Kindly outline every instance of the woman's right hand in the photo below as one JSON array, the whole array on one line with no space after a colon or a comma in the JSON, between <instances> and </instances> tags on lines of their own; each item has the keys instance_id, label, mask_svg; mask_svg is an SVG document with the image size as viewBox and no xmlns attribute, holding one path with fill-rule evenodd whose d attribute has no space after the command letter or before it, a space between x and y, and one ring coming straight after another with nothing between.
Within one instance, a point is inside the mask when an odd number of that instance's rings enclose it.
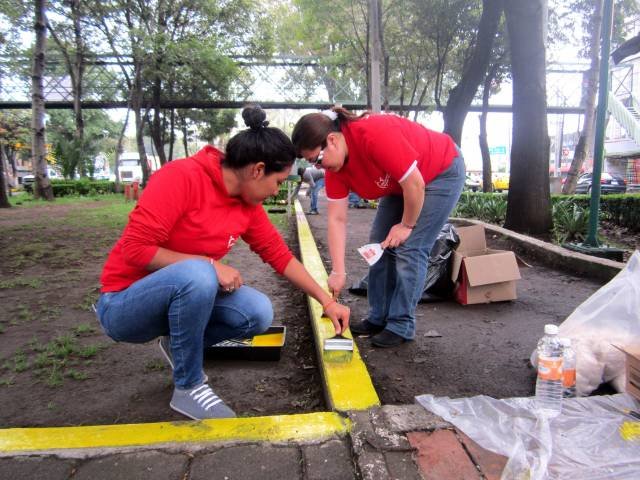
<instances>
[{"instance_id":1,"label":"woman's right hand","mask_svg":"<svg viewBox=\"0 0 640 480\"><path fill-rule=\"evenodd\" d=\"M325 316L329 317L334 327L336 334L341 334L349 327L350 311L349 307L345 305L340 304L332 300L332 303L325 308L323 312Z\"/></svg>"},{"instance_id":2,"label":"woman's right hand","mask_svg":"<svg viewBox=\"0 0 640 480\"><path fill-rule=\"evenodd\" d=\"M332 271L328 278L327 284L330 292L331 292L334 298L337 298L344 287L346 283L346 274L340 274Z\"/></svg>"},{"instance_id":3,"label":"woman's right hand","mask_svg":"<svg viewBox=\"0 0 640 480\"><path fill-rule=\"evenodd\" d=\"M214 265L220 287L226 292L231 292L242 287L243 281L240 272L236 269L228 265L226 265L218 261L214 261Z\"/></svg>"}]
</instances>

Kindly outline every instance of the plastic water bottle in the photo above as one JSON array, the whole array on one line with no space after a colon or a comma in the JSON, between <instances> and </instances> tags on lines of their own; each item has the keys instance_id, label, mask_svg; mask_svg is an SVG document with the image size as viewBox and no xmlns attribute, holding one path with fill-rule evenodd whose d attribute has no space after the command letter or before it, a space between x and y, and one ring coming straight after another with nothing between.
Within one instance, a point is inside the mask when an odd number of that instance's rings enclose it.
<instances>
[{"instance_id":1,"label":"plastic water bottle","mask_svg":"<svg viewBox=\"0 0 640 480\"><path fill-rule=\"evenodd\" d=\"M572 346L572 342L570 338L561 338L561 342L563 347L563 398L571 398L576 397L576 352Z\"/></svg>"},{"instance_id":2,"label":"plastic water bottle","mask_svg":"<svg viewBox=\"0 0 640 480\"><path fill-rule=\"evenodd\" d=\"M549 417L554 417L560 414L562 408L563 390L562 377L563 355L563 347L558 336L558 326L551 324L547 324L544 328L545 335L540 339L537 346L538 370L535 398L538 411L543 415Z\"/></svg>"}]
</instances>

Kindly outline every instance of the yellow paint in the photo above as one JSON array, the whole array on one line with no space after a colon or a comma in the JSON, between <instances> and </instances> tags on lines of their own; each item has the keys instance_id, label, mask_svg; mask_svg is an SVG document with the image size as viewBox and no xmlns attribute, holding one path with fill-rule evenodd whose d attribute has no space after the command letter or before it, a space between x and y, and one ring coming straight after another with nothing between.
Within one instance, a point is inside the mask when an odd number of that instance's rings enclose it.
<instances>
[{"instance_id":1,"label":"yellow paint","mask_svg":"<svg viewBox=\"0 0 640 480\"><path fill-rule=\"evenodd\" d=\"M258 335L254 336L252 342L252 346L282 346L284 342L283 333L276 333L274 334L266 334Z\"/></svg>"},{"instance_id":2,"label":"yellow paint","mask_svg":"<svg viewBox=\"0 0 640 480\"><path fill-rule=\"evenodd\" d=\"M325 392L327 400L331 408L338 411L361 410L380 405L380 401L374 388L370 376L355 344L353 352L343 351L324 351L322 347L325 339L334 336L335 332L331 321L327 318L322 316L322 307L315 299L308 297L309 307L317 352L325 385ZM299 240L302 259L306 268L317 282L321 285L327 285L327 275L308 223L298 200L295 204ZM348 331L346 336L352 337Z\"/></svg>"},{"instance_id":3,"label":"yellow paint","mask_svg":"<svg viewBox=\"0 0 640 480\"><path fill-rule=\"evenodd\" d=\"M634 441L640 439L640 422L635 421L624 421L620 428L620 433L622 438L627 441Z\"/></svg>"},{"instance_id":4,"label":"yellow paint","mask_svg":"<svg viewBox=\"0 0 640 480\"><path fill-rule=\"evenodd\" d=\"M0 429L0 452L27 452L65 449L124 447L171 443L193 443L229 441L266 441L270 442L319 440L334 436L342 436L347 434L350 428L350 421L336 413L327 412L309 414L262 417L179 422L74 427L26 428Z\"/></svg>"}]
</instances>

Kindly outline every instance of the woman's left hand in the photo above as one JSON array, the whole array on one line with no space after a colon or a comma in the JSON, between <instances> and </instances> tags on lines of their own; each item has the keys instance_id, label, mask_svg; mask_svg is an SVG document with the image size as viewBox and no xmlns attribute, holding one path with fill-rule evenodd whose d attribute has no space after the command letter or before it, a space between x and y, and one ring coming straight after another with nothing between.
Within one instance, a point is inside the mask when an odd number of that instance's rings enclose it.
<instances>
[{"instance_id":1,"label":"woman's left hand","mask_svg":"<svg viewBox=\"0 0 640 480\"><path fill-rule=\"evenodd\" d=\"M388 234L386 238L381 244L381 248L394 248L399 246L403 244L408 239L412 232L412 229L408 228L401 223L398 223L392 227Z\"/></svg>"}]
</instances>

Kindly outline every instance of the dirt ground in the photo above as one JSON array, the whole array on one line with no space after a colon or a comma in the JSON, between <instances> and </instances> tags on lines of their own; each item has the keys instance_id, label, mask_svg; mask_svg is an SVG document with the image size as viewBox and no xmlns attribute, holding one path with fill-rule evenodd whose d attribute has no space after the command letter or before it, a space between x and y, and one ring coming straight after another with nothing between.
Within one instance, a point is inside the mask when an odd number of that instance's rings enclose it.
<instances>
[{"instance_id":1,"label":"dirt ground","mask_svg":"<svg viewBox=\"0 0 640 480\"><path fill-rule=\"evenodd\" d=\"M168 406L172 390L171 374L154 341L140 346L114 342L103 334L89 306L97 299L99 273L108 251L121 232L130 205L117 200L119 213L105 208L112 199L71 204L61 204L0 210L0 381L0 427L60 426L185 420ZM527 360L546 322L559 323L601 285L535 264L523 270L516 301L463 307L451 301L419 305L417 339L393 350L373 349L365 337L357 341L383 404L411 404L415 395L426 393L453 397L483 394L495 397L526 396L533 393L534 373ZM287 342L280 362L205 361L205 369L216 392L240 415L249 416L307 412L325 409L304 296L289 286L243 244L237 244L229 258L230 264L240 269L247 283L264 291L274 300L275 324L287 325ZM367 268L355 249L366 242L375 210L350 210L348 257L349 282L354 282L365 276ZM327 266L326 231L326 200L321 193L320 215L308 217ZM344 293L343 300L351 306L354 320L366 316L367 299ZM295 227L292 220L282 228L289 243L297 254ZM436 330L440 337L424 336L429 330Z\"/></svg>"},{"instance_id":2,"label":"dirt ground","mask_svg":"<svg viewBox=\"0 0 640 480\"><path fill-rule=\"evenodd\" d=\"M417 332L415 340L393 349L383 349L372 347L368 338L360 337L357 343L383 404L412 404L415 396L421 394L454 397L485 395L497 398L532 395L534 391L535 371L529 366L529 357L543 331L545 323L560 323L581 303L600 287L600 283L553 270L524 257L533 267L521 269L522 279L517 283L518 300L489 304L462 306L452 301L419 304L417 311ZM367 273L367 266L355 249L368 242L369 229L376 211L372 209L349 209L347 255L348 286L358 281ZM326 245L326 199L320 195L320 215L308 217L320 251L329 270L328 249ZM368 306L366 298L344 292L341 300L351 307L353 321L366 317ZM435 338L426 334L433 329L441 336ZM497 245L497 239L487 238L489 246ZM301 195L305 210L308 199Z\"/></svg>"},{"instance_id":3,"label":"dirt ground","mask_svg":"<svg viewBox=\"0 0 640 480\"><path fill-rule=\"evenodd\" d=\"M168 406L172 391L171 372L154 342L142 345L115 343L103 334L90 306L97 298L99 274L109 249L121 232L123 221L115 219L112 226L104 226L105 222L77 221L93 209L98 211L105 206L104 200L72 205L56 204L39 207L0 209L0 373L0 427L60 426L186 420ZM287 281L277 275L241 242L228 258L230 263L241 271L246 282L268 294L274 303L275 324L287 325L287 343L280 360L262 362L205 360L205 370L215 391L240 415L249 416L307 412L325 409L304 295L291 290ZM292 223L285 233L296 252L297 242Z\"/></svg>"}]
</instances>

